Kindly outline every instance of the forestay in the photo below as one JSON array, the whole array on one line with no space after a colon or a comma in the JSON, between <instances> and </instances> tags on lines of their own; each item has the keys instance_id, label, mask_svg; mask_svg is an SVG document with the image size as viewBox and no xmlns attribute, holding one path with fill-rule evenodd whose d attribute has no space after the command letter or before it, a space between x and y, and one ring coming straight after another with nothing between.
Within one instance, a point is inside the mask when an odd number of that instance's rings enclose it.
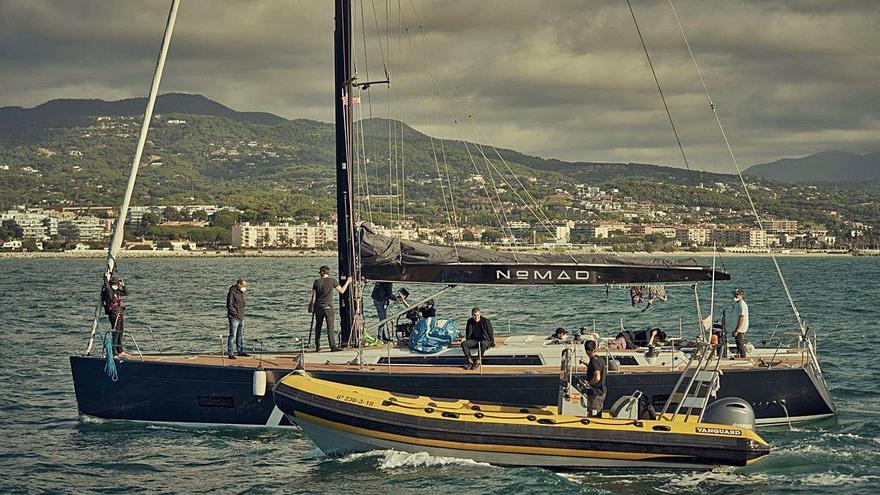
<instances>
[{"instance_id":1,"label":"forestay","mask_svg":"<svg viewBox=\"0 0 880 495\"><path fill-rule=\"evenodd\" d=\"M367 280L397 282L458 284L529 285L586 285L672 283L707 281L712 279L714 270L694 259L627 258L604 254L577 255L527 254L466 247L435 245L377 234L369 223L360 227L360 255L362 276ZM715 271L715 280L730 280L729 273Z\"/></svg>"}]
</instances>

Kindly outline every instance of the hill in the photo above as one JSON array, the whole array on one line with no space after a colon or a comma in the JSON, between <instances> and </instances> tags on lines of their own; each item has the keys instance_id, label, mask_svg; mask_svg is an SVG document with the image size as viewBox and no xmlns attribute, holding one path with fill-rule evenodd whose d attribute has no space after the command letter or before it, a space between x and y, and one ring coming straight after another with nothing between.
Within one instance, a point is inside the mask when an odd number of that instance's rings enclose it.
<instances>
[{"instance_id":1,"label":"hill","mask_svg":"<svg viewBox=\"0 0 880 495\"><path fill-rule=\"evenodd\" d=\"M618 202L627 198L664 205L665 210L695 206L733 211L747 208L737 177L648 164L572 162L529 156L514 150L494 148L469 142L433 138L399 121L372 119L363 122L363 143L357 143L364 160L357 164L356 187L372 191L371 205L376 223L398 216L430 224L444 222L450 203L464 222L479 225L500 225L499 214L510 220L534 220L534 212L522 202L534 198L553 218L580 220L598 215L578 184L619 189ZM158 106L161 117L153 120L139 173L135 201L139 205L198 204L223 204L251 211L247 218L262 220L291 216L302 220L332 214L335 202L334 125L305 119L289 120L269 113L240 112L199 95L169 94L160 96ZM119 202L126 180L140 125L143 98L109 102L98 100L54 100L33 108L7 107L0 109L0 209L18 205L72 206L113 205ZM824 222L825 210L834 210L848 218L876 218L876 190L834 190L829 185L821 194L759 180L750 182L756 199L769 214L806 221ZM622 218L622 214L609 211L603 217ZM390 172L403 179L389 181Z\"/></svg>"},{"instance_id":2,"label":"hill","mask_svg":"<svg viewBox=\"0 0 880 495\"><path fill-rule=\"evenodd\" d=\"M799 158L789 158L767 163L753 165L746 170L746 174L789 183L860 183L880 180L880 153L872 153L864 155L841 151L826 151Z\"/></svg>"},{"instance_id":3,"label":"hill","mask_svg":"<svg viewBox=\"0 0 880 495\"><path fill-rule=\"evenodd\" d=\"M97 99L58 99L49 101L32 108L25 108L14 106L0 107L0 131L8 132L18 128L69 127L85 124L88 117L105 115L120 116L138 116L143 114L147 98L129 98L120 100L108 101ZM288 120L273 114L261 112L239 112L199 94L168 93L157 97L155 113L177 113L225 117L239 122L269 125L277 125Z\"/></svg>"}]
</instances>

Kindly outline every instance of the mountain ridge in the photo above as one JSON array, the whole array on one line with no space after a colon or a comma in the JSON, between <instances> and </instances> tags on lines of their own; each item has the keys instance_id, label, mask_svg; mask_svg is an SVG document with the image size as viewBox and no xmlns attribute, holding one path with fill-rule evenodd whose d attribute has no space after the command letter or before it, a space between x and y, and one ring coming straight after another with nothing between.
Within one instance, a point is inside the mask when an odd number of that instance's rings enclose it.
<instances>
[{"instance_id":1,"label":"mountain ridge","mask_svg":"<svg viewBox=\"0 0 880 495\"><path fill-rule=\"evenodd\" d=\"M828 150L797 158L785 158L771 162L753 165L745 170L745 174L788 183L858 183L880 181L880 152L861 154L837 150Z\"/></svg>"},{"instance_id":2,"label":"mountain ridge","mask_svg":"<svg viewBox=\"0 0 880 495\"><path fill-rule=\"evenodd\" d=\"M146 97L134 97L116 100L88 99L54 99L33 107L25 108L18 106L10 106L0 107L0 130L6 130L17 126L80 124L85 117L103 115L120 115L125 116L142 115L146 104ZM265 125L277 125L290 120L267 112L243 112L234 110L216 101L199 94L179 93L166 93L157 97L155 113L175 113L218 116L230 118L242 122Z\"/></svg>"}]
</instances>

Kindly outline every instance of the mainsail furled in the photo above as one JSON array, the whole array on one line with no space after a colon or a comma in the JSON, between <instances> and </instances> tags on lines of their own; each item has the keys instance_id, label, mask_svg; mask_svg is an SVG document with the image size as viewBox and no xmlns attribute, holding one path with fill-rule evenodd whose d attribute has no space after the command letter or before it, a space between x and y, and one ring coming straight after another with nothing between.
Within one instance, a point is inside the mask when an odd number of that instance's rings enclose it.
<instances>
[{"instance_id":1,"label":"mainsail furled","mask_svg":"<svg viewBox=\"0 0 880 495\"><path fill-rule=\"evenodd\" d=\"M595 254L571 256L506 252L458 246L435 245L378 234L369 224L363 224L360 229L361 276L367 280L397 282L455 284L529 285L585 285L679 283L713 280L713 270L693 259L627 258L603 254ZM731 275L716 270L714 280L729 280Z\"/></svg>"}]
</instances>

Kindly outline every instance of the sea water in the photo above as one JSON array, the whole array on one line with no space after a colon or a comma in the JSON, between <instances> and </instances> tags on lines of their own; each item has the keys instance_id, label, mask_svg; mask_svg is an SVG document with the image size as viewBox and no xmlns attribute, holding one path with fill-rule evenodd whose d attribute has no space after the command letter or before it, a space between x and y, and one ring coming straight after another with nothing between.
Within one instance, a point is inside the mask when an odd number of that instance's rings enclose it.
<instances>
[{"instance_id":1,"label":"sea water","mask_svg":"<svg viewBox=\"0 0 880 495\"><path fill-rule=\"evenodd\" d=\"M67 356L84 352L91 318L99 296L101 259L0 259L0 303L2 334L0 349L0 493L190 493L415 493L448 494L509 493L538 494L571 493L880 493L880 373L878 365L880 259L835 257L784 257L779 260L801 314L817 334L822 366L840 413L834 420L760 431L773 447L771 456L748 468L723 468L703 473L666 471L558 473L543 469L495 467L467 460L383 451L327 459L296 429L259 429L232 427L193 428L79 418ZM137 329L138 344L147 352L156 348L144 326L150 325L164 351L217 353L225 344L225 294L238 277L248 278L245 336L248 346L289 351L310 326L307 306L312 281L320 264L336 265L333 259L123 259L120 267L129 289L126 326ZM529 333L549 334L559 325L571 330L595 325L601 334L612 337L622 323L630 330L656 325L677 336L680 322L685 336L694 335L696 316L692 288L668 287L669 302L655 304L647 311L631 306L627 289L551 287L546 288L458 287L437 299L438 315L464 321L475 305L492 321L497 335ZM721 258L734 279L716 286L716 316L731 306L731 289L744 288L751 313L750 339L754 342L795 329L788 303L769 258ZM709 284L703 283L699 293L705 314L709 306ZM406 286L415 298L429 296L431 287Z\"/></svg>"}]
</instances>

